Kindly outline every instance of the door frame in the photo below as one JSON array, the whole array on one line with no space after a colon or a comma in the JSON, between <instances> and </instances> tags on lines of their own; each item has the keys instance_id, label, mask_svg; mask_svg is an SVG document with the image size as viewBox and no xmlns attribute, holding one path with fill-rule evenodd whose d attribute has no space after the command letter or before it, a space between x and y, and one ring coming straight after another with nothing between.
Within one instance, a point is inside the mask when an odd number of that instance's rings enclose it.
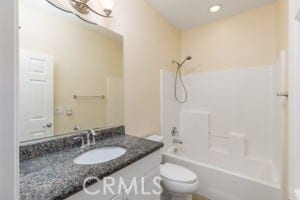
<instances>
[{"instance_id":1,"label":"door frame","mask_svg":"<svg viewBox=\"0 0 300 200\"><path fill-rule=\"evenodd\" d=\"M0 173L1 177L0 184L0 199L12 199L18 200L18 190L19 170L18 153L19 141L17 133L17 91L18 59L18 0L1 1L0 11L1 15L0 24L1 30L6 30L0 32L0 108L1 112L0 113L1 136L0 145L0 162L1 160Z\"/></svg>"},{"instance_id":2,"label":"door frame","mask_svg":"<svg viewBox=\"0 0 300 200\"><path fill-rule=\"evenodd\" d=\"M289 176L288 185L289 199L293 200L297 199L295 192L296 189L300 189L300 171L298 170L300 166L300 162L299 158L300 152L300 142L296 142L300 140L300 127L297 123L300 119L300 106L299 102L300 96L300 87L298 86L300 81L300 57L295 54L300 53L300 45L298 47L296 43L300 44L300 39L299 35L300 31L300 0L290 0L289 3L289 67L289 91L290 95L289 102L289 133L288 160L289 164L288 171Z\"/></svg>"}]
</instances>

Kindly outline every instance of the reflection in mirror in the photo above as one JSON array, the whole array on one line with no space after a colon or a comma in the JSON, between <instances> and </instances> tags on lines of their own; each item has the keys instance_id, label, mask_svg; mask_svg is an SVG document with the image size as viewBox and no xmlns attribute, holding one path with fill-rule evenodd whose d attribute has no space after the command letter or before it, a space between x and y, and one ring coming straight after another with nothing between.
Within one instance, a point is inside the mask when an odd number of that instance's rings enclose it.
<instances>
[{"instance_id":1,"label":"reflection in mirror","mask_svg":"<svg viewBox=\"0 0 300 200\"><path fill-rule=\"evenodd\" d=\"M20 86L19 97L19 135L21 141L35 140L47 137L57 136L74 132L74 126L79 125L83 130L109 127L123 125L123 53L122 37L99 26L88 24L69 14L63 12L44 1L20 0L19 4L20 28L20 51L19 82Z\"/></svg>"}]
</instances>

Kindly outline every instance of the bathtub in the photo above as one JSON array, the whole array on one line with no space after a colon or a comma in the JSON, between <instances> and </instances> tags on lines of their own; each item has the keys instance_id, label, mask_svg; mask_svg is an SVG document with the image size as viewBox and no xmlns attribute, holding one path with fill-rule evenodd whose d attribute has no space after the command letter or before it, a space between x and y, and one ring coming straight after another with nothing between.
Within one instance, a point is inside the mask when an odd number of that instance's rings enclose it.
<instances>
[{"instance_id":1,"label":"bathtub","mask_svg":"<svg viewBox=\"0 0 300 200\"><path fill-rule=\"evenodd\" d=\"M279 177L278 177L273 163L249 158L241 160L237 159L231 160L227 158L218 157L211 154L209 159L208 157L204 162L199 159L192 159L187 155L186 155L174 146L163 154L163 162L169 162L183 166L195 172L199 179L200 185L197 194L204 196L212 200L282 200L281 196L280 181Z\"/></svg>"}]
</instances>

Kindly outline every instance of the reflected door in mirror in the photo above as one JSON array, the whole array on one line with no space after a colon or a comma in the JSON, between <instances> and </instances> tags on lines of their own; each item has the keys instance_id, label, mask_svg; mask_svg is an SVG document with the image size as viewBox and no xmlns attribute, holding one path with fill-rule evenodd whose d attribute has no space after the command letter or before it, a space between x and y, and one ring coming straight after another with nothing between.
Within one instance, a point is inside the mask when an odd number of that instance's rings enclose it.
<instances>
[{"instance_id":1,"label":"reflected door in mirror","mask_svg":"<svg viewBox=\"0 0 300 200\"><path fill-rule=\"evenodd\" d=\"M30 140L43 138L53 136L53 112L54 108L53 97L53 57L49 55L44 54L25 50L20 50L20 69L19 74L20 78L19 97L20 125L19 124L20 138L21 141L26 140Z\"/></svg>"}]
</instances>

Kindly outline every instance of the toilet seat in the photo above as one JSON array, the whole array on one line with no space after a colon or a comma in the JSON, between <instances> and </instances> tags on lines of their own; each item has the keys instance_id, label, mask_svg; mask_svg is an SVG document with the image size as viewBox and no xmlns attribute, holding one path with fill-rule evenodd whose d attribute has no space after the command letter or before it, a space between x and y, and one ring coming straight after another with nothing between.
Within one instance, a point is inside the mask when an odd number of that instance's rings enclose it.
<instances>
[{"instance_id":1,"label":"toilet seat","mask_svg":"<svg viewBox=\"0 0 300 200\"><path fill-rule=\"evenodd\" d=\"M167 180L181 183L190 184L195 183L197 180L197 176L195 173L188 169L184 168L184 167L169 163L165 163L165 164L161 166L161 176L162 178Z\"/></svg>"}]
</instances>

